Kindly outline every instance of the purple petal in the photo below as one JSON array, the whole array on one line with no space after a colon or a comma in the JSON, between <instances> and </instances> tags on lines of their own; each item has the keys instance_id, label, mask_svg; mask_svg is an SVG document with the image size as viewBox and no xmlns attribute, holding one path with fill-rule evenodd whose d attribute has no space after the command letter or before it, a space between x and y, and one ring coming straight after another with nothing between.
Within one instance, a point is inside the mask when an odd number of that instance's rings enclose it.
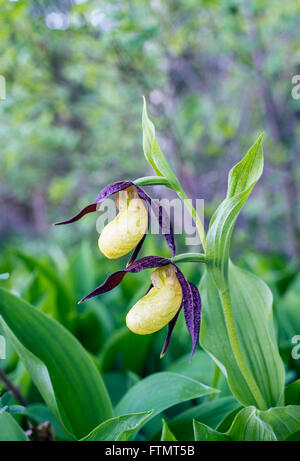
<instances>
[{"instance_id":1,"label":"purple petal","mask_svg":"<svg viewBox=\"0 0 300 461\"><path fill-rule=\"evenodd\" d=\"M184 315L186 324L191 336L192 340L192 344L191 360L194 353L197 344L199 339L200 322L201 312L201 300L199 292L195 285L192 284L187 281L181 271L177 267L177 276L179 281L181 285L183 297Z\"/></svg>"},{"instance_id":2,"label":"purple petal","mask_svg":"<svg viewBox=\"0 0 300 461\"><path fill-rule=\"evenodd\" d=\"M121 270L123 271L118 271L112 274L100 285L94 290L81 300L81 301L78 302L81 303L85 301L94 297L112 290L114 288L120 284L124 277L126 273L126 270Z\"/></svg>"},{"instance_id":3,"label":"purple petal","mask_svg":"<svg viewBox=\"0 0 300 461\"><path fill-rule=\"evenodd\" d=\"M90 204L84 208L77 214L70 218L66 220L61 222L55 223L56 227L58 225L62 225L72 223L80 219L85 215L92 212L96 211L97 207L97 205L95 204Z\"/></svg>"},{"instance_id":4,"label":"purple petal","mask_svg":"<svg viewBox=\"0 0 300 461\"><path fill-rule=\"evenodd\" d=\"M135 184L129 181L120 181L118 182L112 183L102 189L92 204L90 204L84 208L77 214L71 218L67 220L54 224L56 225L62 225L72 223L80 219L88 213L96 211L100 203L110 196Z\"/></svg>"},{"instance_id":5,"label":"purple petal","mask_svg":"<svg viewBox=\"0 0 300 461\"><path fill-rule=\"evenodd\" d=\"M149 268L155 268L164 266L170 264L171 262L169 259L157 256L146 256L134 262L124 270L128 271L126 272L136 273L140 272L142 270Z\"/></svg>"},{"instance_id":6,"label":"purple petal","mask_svg":"<svg viewBox=\"0 0 300 461\"><path fill-rule=\"evenodd\" d=\"M201 319L201 299L200 294L197 287L194 284L190 283L191 288L193 295L193 301L194 313L193 318L194 328L193 341L193 345L190 359L192 359L194 353L199 340L199 336Z\"/></svg>"},{"instance_id":7,"label":"purple petal","mask_svg":"<svg viewBox=\"0 0 300 461\"><path fill-rule=\"evenodd\" d=\"M86 214L96 211L101 202L110 196L131 186L135 187L141 199L147 202L158 220L161 229L171 251L172 257L175 257L175 243L173 231L169 218L165 210L157 205L144 190L137 186L131 181L117 181L119 182L112 183L103 188L93 202L94 203L88 205L77 214L69 219L54 224L57 225L62 225L72 223L79 220ZM137 256L141 248L142 244L137 246L137 248L130 260L131 263ZM164 228L170 230L170 232L164 232Z\"/></svg>"},{"instance_id":8,"label":"purple petal","mask_svg":"<svg viewBox=\"0 0 300 461\"><path fill-rule=\"evenodd\" d=\"M175 242L173 230L173 227L169 219L169 217L165 209L161 206L160 206L146 194L144 190L137 186L135 187L139 195L143 200L147 201L155 216L158 221L163 234L168 245L171 251L172 257L176 256L175 255Z\"/></svg>"},{"instance_id":9,"label":"purple petal","mask_svg":"<svg viewBox=\"0 0 300 461\"><path fill-rule=\"evenodd\" d=\"M176 323L178 317L182 306L181 306L176 314L170 322L169 321L168 327L168 331L166 339L162 350L160 356L160 358L163 358L166 353L169 346L170 341L172 333Z\"/></svg>"},{"instance_id":10,"label":"purple petal","mask_svg":"<svg viewBox=\"0 0 300 461\"><path fill-rule=\"evenodd\" d=\"M136 261L129 266L124 269L125 270L118 271L112 274L100 285L94 290L81 300L79 303L81 303L87 300L104 293L110 291L121 283L126 273L137 273L145 269L161 267L170 263L170 259L154 256L149 256L140 259Z\"/></svg>"}]
</instances>

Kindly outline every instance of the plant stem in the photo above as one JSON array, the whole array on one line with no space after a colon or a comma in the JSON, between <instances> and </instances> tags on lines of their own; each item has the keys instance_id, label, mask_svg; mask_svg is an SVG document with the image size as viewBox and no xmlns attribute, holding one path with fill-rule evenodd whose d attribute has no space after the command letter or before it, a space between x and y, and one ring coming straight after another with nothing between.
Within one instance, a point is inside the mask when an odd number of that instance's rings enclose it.
<instances>
[{"instance_id":1,"label":"plant stem","mask_svg":"<svg viewBox=\"0 0 300 461\"><path fill-rule=\"evenodd\" d=\"M26 400L22 395L18 388L13 384L2 369L0 367L0 379L4 384L7 390L11 392L16 399L24 406L27 406L28 404Z\"/></svg>"},{"instance_id":2,"label":"plant stem","mask_svg":"<svg viewBox=\"0 0 300 461\"><path fill-rule=\"evenodd\" d=\"M239 341L234 319L229 292L230 291L219 291L220 296L222 304L225 321L227 328L229 338L234 356L242 374L250 389L257 403L258 408L262 410L266 410L268 408L262 395L250 371L249 370L240 347Z\"/></svg>"},{"instance_id":3,"label":"plant stem","mask_svg":"<svg viewBox=\"0 0 300 461\"><path fill-rule=\"evenodd\" d=\"M166 178L158 176L149 176L145 177L142 177L137 179L132 182L138 186L148 186L161 185L171 188L171 187L168 180Z\"/></svg>"},{"instance_id":4,"label":"plant stem","mask_svg":"<svg viewBox=\"0 0 300 461\"><path fill-rule=\"evenodd\" d=\"M176 256L172 258L172 262L176 263L181 262L198 262L205 263L207 262L205 254L201 253L185 253L177 255Z\"/></svg>"},{"instance_id":5,"label":"plant stem","mask_svg":"<svg viewBox=\"0 0 300 461\"><path fill-rule=\"evenodd\" d=\"M205 251L206 241L206 236L204 228L202 223L195 209L192 204L192 202L187 196L183 189L181 188L180 190L176 191L178 196L179 196L186 206L192 217L196 225L197 229L204 252Z\"/></svg>"}]
</instances>

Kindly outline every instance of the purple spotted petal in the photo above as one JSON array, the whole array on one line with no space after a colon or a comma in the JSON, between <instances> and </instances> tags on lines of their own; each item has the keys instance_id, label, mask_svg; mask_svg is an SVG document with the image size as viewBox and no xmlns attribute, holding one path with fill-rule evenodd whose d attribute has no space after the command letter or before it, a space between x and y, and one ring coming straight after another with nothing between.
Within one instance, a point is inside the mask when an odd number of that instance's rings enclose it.
<instances>
[{"instance_id":1,"label":"purple spotted petal","mask_svg":"<svg viewBox=\"0 0 300 461\"><path fill-rule=\"evenodd\" d=\"M191 359L192 359L199 337L200 324L201 308L201 300L200 295L196 286L188 282L185 278L181 271L177 267L177 276L179 281L181 285L183 297L184 315L186 324L191 336L192 340L192 346Z\"/></svg>"},{"instance_id":2,"label":"purple spotted petal","mask_svg":"<svg viewBox=\"0 0 300 461\"><path fill-rule=\"evenodd\" d=\"M169 321L168 327L168 331L166 339L162 350L160 356L160 358L163 358L166 353L168 349L171 337L173 331L178 317L182 306L181 306L176 314L170 322Z\"/></svg>"},{"instance_id":3,"label":"purple spotted petal","mask_svg":"<svg viewBox=\"0 0 300 461\"><path fill-rule=\"evenodd\" d=\"M193 339L193 345L192 349L191 358L192 359L194 353L199 340L199 336L201 319L201 299L200 294L197 287L194 284L190 283L191 288L193 295L193 320L194 332L192 337Z\"/></svg>"},{"instance_id":4,"label":"purple spotted petal","mask_svg":"<svg viewBox=\"0 0 300 461\"><path fill-rule=\"evenodd\" d=\"M80 303L99 295L110 291L114 288L120 284L127 272L133 273L137 273L145 269L161 267L170 263L169 259L156 256L149 256L140 259L136 261L129 266L124 269L125 270L118 271L112 274L100 285L94 290L81 300Z\"/></svg>"},{"instance_id":5,"label":"purple spotted petal","mask_svg":"<svg viewBox=\"0 0 300 461\"><path fill-rule=\"evenodd\" d=\"M85 214L96 211L100 203L110 196L133 185L133 183L129 181L120 181L110 184L102 189L92 204L89 205L84 208L77 214L71 218L67 220L59 222L54 225L62 225L72 223L82 218Z\"/></svg>"},{"instance_id":6,"label":"purple spotted petal","mask_svg":"<svg viewBox=\"0 0 300 461\"><path fill-rule=\"evenodd\" d=\"M152 200L150 196L145 193L145 191L138 186L135 187L139 195L143 200L147 201L157 220L167 243L171 251L172 257L174 257L176 248L175 247L175 242L173 228L168 215L166 211L163 207L158 205L154 200Z\"/></svg>"},{"instance_id":7,"label":"purple spotted petal","mask_svg":"<svg viewBox=\"0 0 300 461\"><path fill-rule=\"evenodd\" d=\"M101 202L110 196L131 186L135 187L141 199L147 202L149 206L153 211L158 221L163 234L171 251L172 257L175 257L175 243L173 231L169 218L165 210L157 205L144 190L130 181L118 181L110 184L100 191L100 192L92 204L90 204L84 208L76 215L64 221L56 223L55 225L60 225L69 224L77 221L87 214L96 211ZM142 243L138 245L134 253L130 259L130 263L135 260L141 248L144 238ZM167 229L167 231L163 230Z\"/></svg>"}]
</instances>

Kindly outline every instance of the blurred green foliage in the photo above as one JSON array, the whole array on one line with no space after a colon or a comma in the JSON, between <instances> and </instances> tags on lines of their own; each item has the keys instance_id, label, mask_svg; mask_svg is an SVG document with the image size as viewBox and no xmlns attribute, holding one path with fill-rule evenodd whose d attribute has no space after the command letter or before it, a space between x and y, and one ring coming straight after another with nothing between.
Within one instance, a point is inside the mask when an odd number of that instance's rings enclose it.
<instances>
[{"instance_id":1,"label":"blurred green foliage","mask_svg":"<svg viewBox=\"0 0 300 461\"><path fill-rule=\"evenodd\" d=\"M50 231L49 224L76 210L95 196L100 188L114 180L143 176L150 173L142 155L141 128L142 94L147 97L158 131L160 143L189 196L205 198L207 219L224 195L228 169L239 159L261 131L265 131L264 143L266 164L264 176L239 223L238 244L241 249L253 242L256 248L266 253L274 252L294 258L299 257L299 132L299 101L292 98L292 75L299 73L300 63L298 36L300 6L294 1L267 0L218 2L213 0L164 1L158 0L101 1L43 0L28 2L21 1L3 2L0 21L0 73L6 77L7 97L0 104L1 164L0 183L2 223L0 231L5 238L28 236L36 240L41 234L57 241L59 233ZM65 241L79 241L72 231ZM80 236L91 229L84 226L80 230Z\"/></svg>"},{"instance_id":2,"label":"blurred green foliage","mask_svg":"<svg viewBox=\"0 0 300 461\"><path fill-rule=\"evenodd\" d=\"M0 170L1 246L0 275L0 285L28 301L66 326L81 342L102 372L114 406L139 379L159 371L179 372L207 384L213 381L212 359L199 349L190 365L187 354L191 345L182 317L177 324L168 353L163 360L158 359L166 331L145 337L133 335L123 324L127 311L148 290L150 271L127 276L119 287L104 296L80 305L75 303L126 262L104 260L97 250L95 216L91 215L70 227L52 228L51 223L70 216L92 200L102 187L113 181L151 174L142 154L141 124L142 94L149 100L149 110L157 128L160 144L189 196L205 199L205 216L207 221L225 193L228 170L245 152L260 132L264 129L265 172L238 223L234 238L234 255L240 266L251 270L268 283L274 295L276 326L289 382L300 377L300 360L293 359L291 338L299 333L299 198L300 102L291 98L291 76L300 73L300 53L298 39L300 6L292 0L268 0L218 2L214 0L174 0L82 1L2 1L0 20L0 74L6 77L6 99L0 101L1 166ZM216 430L222 422L224 431L229 427L238 406L223 377L218 384L221 392L217 399L208 397L181 404L164 412L164 436L187 440L193 438L192 417ZM11 345L7 341L7 358L1 364L14 384L18 385L30 404L17 418L22 423L25 414L35 424L50 420L59 438L64 437ZM144 254L168 255L166 244L150 235L143 249ZM138 437L159 438L162 426L161 416L147 424ZM190 263L183 268L188 279L197 284L201 276ZM169 197L169 192L159 187L153 190L153 195ZM0 381L0 395L5 391Z\"/></svg>"}]
</instances>

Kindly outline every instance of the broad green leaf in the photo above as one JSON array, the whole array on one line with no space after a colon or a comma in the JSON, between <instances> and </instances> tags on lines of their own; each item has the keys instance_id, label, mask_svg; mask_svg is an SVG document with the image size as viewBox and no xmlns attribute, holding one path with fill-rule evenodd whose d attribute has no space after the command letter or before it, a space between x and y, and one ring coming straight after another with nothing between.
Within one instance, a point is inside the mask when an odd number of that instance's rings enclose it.
<instances>
[{"instance_id":1,"label":"broad green leaf","mask_svg":"<svg viewBox=\"0 0 300 461\"><path fill-rule=\"evenodd\" d=\"M165 420L163 418L162 422L162 426L161 441L174 441L178 440L176 438L168 426Z\"/></svg>"},{"instance_id":2,"label":"broad green leaf","mask_svg":"<svg viewBox=\"0 0 300 461\"><path fill-rule=\"evenodd\" d=\"M206 255L208 261L207 270L201 284L204 299L203 318L201 333L201 344L213 357L227 377L232 391L243 405L254 405L261 409L266 409L283 403L284 370L275 339L272 317L272 296L270 290L260 279L234 266L229 260L230 241L235 222L242 208L263 171L262 135L256 142L241 161L231 169L229 176L227 196L218 208L212 218L207 238Z\"/></svg>"},{"instance_id":3,"label":"broad green leaf","mask_svg":"<svg viewBox=\"0 0 300 461\"><path fill-rule=\"evenodd\" d=\"M292 383L285 387L285 404L288 405L300 405L300 378Z\"/></svg>"},{"instance_id":4,"label":"broad green leaf","mask_svg":"<svg viewBox=\"0 0 300 461\"><path fill-rule=\"evenodd\" d=\"M224 397L212 401L204 402L198 405L196 405L180 413L168 422L169 427L178 439L184 441L193 440L193 430L192 421L194 419L212 428L216 428L219 423L224 420L224 418L240 405L238 403L233 397Z\"/></svg>"},{"instance_id":5,"label":"broad green leaf","mask_svg":"<svg viewBox=\"0 0 300 461\"><path fill-rule=\"evenodd\" d=\"M60 275L56 273L54 269L50 265L45 263L41 261L37 258L30 256L20 251L16 251L16 255L25 263L30 270L37 270L41 274L52 284L55 289L57 301L56 302L57 307L56 312L56 318L64 325L69 326L70 324L71 316L74 310L74 302L71 294L68 288L67 283L64 283Z\"/></svg>"},{"instance_id":6,"label":"broad green leaf","mask_svg":"<svg viewBox=\"0 0 300 461\"><path fill-rule=\"evenodd\" d=\"M219 432L206 425L195 420L193 421L194 439L196 441L230 441L230 438L226 435Z\"/></svg>"},{"instance_id":7,"label":"broad green leaf","mask_svg":"<svg viewBox=\"0 0 300 461\"><path fill-rule=\"evenodd\" d=\"M119 416L106 420L97 427L89 434L81 440L84 441L127 441L151 416L153 412L149 410L148 412L144 412Z\"/></svg>"},{"instance_id":8,"label":"broad green leaf","mask_svg":"<svg viewBox=\"0 0 300 461\"><path fill-rule=\"evenodd\" d=\"M151 417L154 417L166 409L182 402L214 393L218 391L188 377L179 374L167 372L160 372L149 376L135 384L120 401L115 410L116 415L146 411L153 409L154 411Z\"/></svg>"},{"instance_id":9,"label":"broad green leaf","mask_svg":"<svg viewBox=\"0 0 300 461\"><path fill-rule=\"evenodd\" d=\"M261 418L264 422L272 427L275 434L278 440L283 441L291 437L295 433L300 431L300 406L292 405L284 407L279 407L271 408L264 412L258 412Z\"/></svg>"},{"instance_id":10,"label":"broad green leaf","mask_svg":"<svg viewBox=\"0 0 300 461\"><path fill-rule=\"evenodd\" d=\"M208 271L201 281L200 289L203 303L203 313L201 329L201 344L214 358L227 378L231 389L236 398L245 406L252 404L265 409L283 403L284 373L282 361L279 354L274 333L272 313L272 296L270 291L263 281L247 271L242 270L230 263L229 274L229 286L231 297L231 305L239 346L245 362L247 374L242 370L233 353L232 346L227 329L220 295ZM253 388L249 382L249 375L257 386Z\"/></svg>"},{"instance_id":11,"label":"broad green leaf","mask_svg":"<svg viewBox=\"0 0 300 461\"><path fill-rule=\"evenodd\" d=\"M134 372L140 374L144 365L147 354L148 354L149 348L154 339L153 335L137 335L133 333L126 327L122 327L115 331L109 338L104 345L99 356L100 368L103 373L111 368L118 357L121 361L121 369L125 371L129 370Z\"/></svg>"},{"instance_id":12,"label":"broad green leaf","mask_svg":"<svg viewBox=\"0 0 300 461\"><path fill-rule=\"evenodd\" d=\"M25 433L15 420L10 414L6 412L2 412L1 414L0 412L0 441L28 441L28 438Z\"/></svg>"},{"instance_id":13,"label":"broad green leaf","mask_svg":"<svg viewBox=\"0 0 300 461\"><path fill-rule=\"evenodd\" d=\"M103 381L93 361L77 340L61 325L55 320L5 290L0 289L0 320L6 334L13 344L19 356L30 373L31 377L45 401L64 430L71 437L83 437L104 420L112 416L111 404Z\"/></svg>"},{"instance_id":14,"label":"broad green leaf","mask_svg":"<svg viewBox=\"0 0 300 461\"><path fill-rule=\"evenodd\" d=\"M279 319L279 334L281 342L289 348L293 348L297 343L292 344L292 337L299 335L300 329L299 303L300 295L300 273L291 283L288 287L284 295L279 301L277 306L277 310ZM297 355L300 353L300 349L299 346L295 348Z\"/></svg>"},{"instance_id":15,"label":"broad green leaf","mask_svg":"<svg viewBox=\"0 0 300 461\"><path fill-rule=\"evenodd\" d=\"M227 440L242 441L283 441L290 438L300 430L300 406L275 407L263 412L252 406L241 410L236 416L229 430L224 434L207 427L197 426L197 440L222 440L222 437L226 437Z\"/></svg>"},{"instance_id":16,"label":"broad green leaf","mask_svg":"<svg viewBox=\"0 0 300 461\"><path fill-rule=\"evenodd\" d=\"M227 434L232 440L239 441L273 441L277 440L275 433L271 425L270 425L260 417L261 412L254 407L247 407L237 414L234 420L232 425Z\"/></svg>"},{"instance_id":17,"label":"broad green leaf","mask_svg":"<svg viewBox=\"0 0 300 461\"><path fill-rule=\"evenodd\" d=\"M209 271L219 291L228 291L228 270L230 242L235 222L243 206L247 200L254 186L262 174L263 168L262 134L261 135L242 160L236 165L232 169L229 174L227 195L224 201L221 203L212 217L206 243L206 256L209 263Z\"/></svg>"},{"instance_id":18,"label":"broad green leaf","mask_svg":"<svg viewBox=\"0 0 300 461\"><path fill-rule=\"evenodd\" d=\"M158 176L163 176L168 182L174 190L179 190L180 186L177 178L161 150L155 135L155 129L154 125L150 120L147 113L146 101L144 97L144 102L142 119L143 137L143 147L145 156L147 160L154 170Z\"/></svg>"}]
</instances>

